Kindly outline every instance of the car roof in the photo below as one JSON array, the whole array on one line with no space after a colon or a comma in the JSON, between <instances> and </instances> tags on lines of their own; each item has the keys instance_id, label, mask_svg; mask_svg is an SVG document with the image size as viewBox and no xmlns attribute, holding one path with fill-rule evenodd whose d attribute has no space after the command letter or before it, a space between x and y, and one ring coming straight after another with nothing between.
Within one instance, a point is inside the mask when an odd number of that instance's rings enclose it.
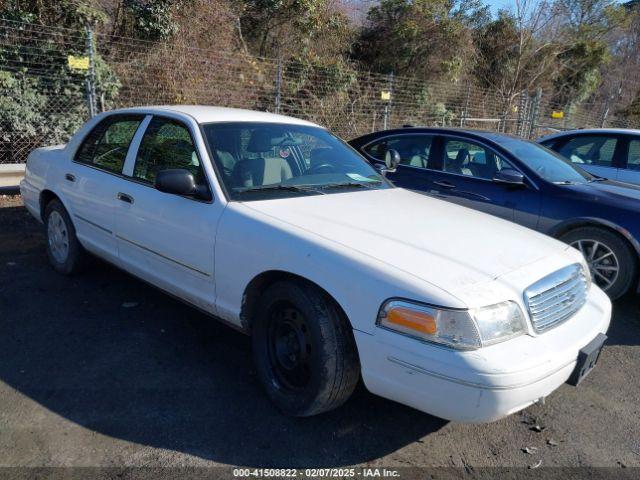
<instances>
[{"instance_id":1,"label":"car roof","mask_svg":"<svg viewBox=\"0 0 640 480\"><path fill-rule=\"evenodd\" d=\"M310 126L318 127L318 125L311 122L292 117L266 112L242 109L212 106L194 105L160 105L156 106L144 106L120 109L110 111L109 114L118 113L145 113L150 114L168 112L183 114L190 116L199 123L228 122L254 122L275 123Z\"/></svg>"},{"instance_id":2,"label":"car roof","mask_svg":"<svg viewBox=\"0 0 640 480\"><path fill-rule=\"evenodd\" d=\"M537 139L537 141L541 141L564 137L566 136L595 134L618 134L635 135L640 136L640 130L636 129L612 128L595 128L591 129L578 129L553 133L543 136Z\"/></svg>"},{"instance_id":3,"label":"car roof","mask_svg":"<svg viewBox=\"0 0 640 480\"><path fill-rule=\"evenodd\" d=\"M467 136L486 139L500 144L500 139L514 139L528 141L524 138L509 134L490 131L473 129L450 127L430 127L406 126L401 128L386 130L382 130L363 135L350 141L353 142L364 140L372 140L383 135L395 135L415 133L451 134L462 134Z\"/></svg>"}]
</instances>

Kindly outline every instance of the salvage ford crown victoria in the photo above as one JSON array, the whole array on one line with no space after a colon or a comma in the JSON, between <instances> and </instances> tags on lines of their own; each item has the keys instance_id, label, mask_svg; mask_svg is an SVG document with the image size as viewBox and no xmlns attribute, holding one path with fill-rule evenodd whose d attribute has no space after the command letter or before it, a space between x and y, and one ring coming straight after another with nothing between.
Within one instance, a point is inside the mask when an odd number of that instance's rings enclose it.
<instances>
[{"instance_id":1,"label":"salvage ford crown victoria","mask_svg":"<svg viewBox=\"0 0 640 480\"><path fill-rule=\"evenodd\" d=\"M27 209L45 225L48 255L53 267L63 275L77 272L89 251L209 314L250 334L259 378L270 399L286 414L308 416L335 408L347 400L361 377L371 392L447 419L472 422L493 421L541 400L565 382L577 384L595 365L610 321L611 305L606 295L592 282L584 259L577 250L551 238L491 216L392 186L353 150L324 129L306 121L265 113L209 107L174 106L127 109L104 113L90 120L65 146L36 149L29 157L21 191Z\"/></svg>"}]
</instances>

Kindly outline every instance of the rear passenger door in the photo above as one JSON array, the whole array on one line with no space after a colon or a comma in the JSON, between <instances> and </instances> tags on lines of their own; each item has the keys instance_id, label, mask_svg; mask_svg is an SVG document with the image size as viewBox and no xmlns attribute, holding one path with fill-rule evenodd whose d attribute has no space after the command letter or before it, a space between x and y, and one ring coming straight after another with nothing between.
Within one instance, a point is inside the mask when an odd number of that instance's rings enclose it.
<instances>
[{"instance_id":1,"label":"rear passenger door","mask_svg":"<svg viewBox=\"0 0 640 480\"><path fill-rule=\"evenodd\" d=\"M628 138L626 150L626 161L618 172L618 180L624 182L636 184L640 184L640 138Z\"/></svg>"},{"instance_id":2,"label":"rear passenger door","mask_svg":"<svg viewBox=\"0 0 640 480\"><path fill-rule=\"evenodd\" d=\"M402 160L395 173L387 173L387 178L400 187L433 194L433 175L439 170L437 150L436 135L421 133L410 133L379 138L360 149L373 164L384 165L385 156L388 150L396 150Z\"/></svg>"},{"instance_id":3,"label":"rear passenger door","mask_svg":"<svg viewBox=\"0 0 640 480\"><path fill-rule=\"evenodd\" d=\"M159 191L154 186L156 175L161 170L178 168L189 170L203 189L212 192L211 185L202 164L206 154L198 149L196 138L201 139L197 124L188 124L179 118L168 116L154 116L150 121L143 136L132 147L134 154L124 171L128 181L116 194L118 198L116 209L116 233L120 260L123 267L138 276L172 293L209 312L214 313L214 252L216 225L224 207L220 199L202 199L180 196Z\"/></svg>"},{"instance_id":4,"label":"rear passenger door","mask_svg":"<svg viewBox=\"0 0 640 480\"><path fill-rule=\"evenodd\" d=\"M620 137L616 135L594 134L578 135L561 140L554 145L555 150L576 165L595 175L615 180L618 178L618 172L622 157L624 153L622 150L623 146Z\"/></svg>"},{"instance_id":5,"label":"rear passenger door","mask_svg":"<svg viewBox=\"0 0 640 480\"><path fill-rule=\"evenodd\" d=\"M118 262L117 248L114 234L116 197L118 189L127 183L122 177L122 173L132 140L143 121L145 115L122 115L118 114L107 117L89 132L80 145L68 170L64 172L63 191L68 201L77 235L84 247L114 263Z\"/></svg>"}]
</instances>

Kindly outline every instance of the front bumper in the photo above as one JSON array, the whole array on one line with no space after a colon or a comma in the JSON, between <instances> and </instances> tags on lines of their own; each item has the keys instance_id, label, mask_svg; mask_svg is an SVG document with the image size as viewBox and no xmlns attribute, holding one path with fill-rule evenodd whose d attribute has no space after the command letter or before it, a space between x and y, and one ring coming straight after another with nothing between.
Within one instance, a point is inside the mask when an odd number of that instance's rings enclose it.
<instances>
[{"instance_id":1,"label":"front bumper","mask_svg":"<svg viewBox=\"0 0 640 480\"><path fill-rule=\"evenodd\" d=\"M373 393L445 419L463 422L487 422L496 420L518 411L547 396L568 380L576 365L579 350L599 334L607 331L611 316L611 301L601 290L595 286L590 289L587 301L581 310L569 320L555 328L537 336L524 335L508 341L473 351L458 351L422 342L378 328L373 335L358 331L354 332L360 356L363 380L367 388Z\"/></svg>"}]
</instances>

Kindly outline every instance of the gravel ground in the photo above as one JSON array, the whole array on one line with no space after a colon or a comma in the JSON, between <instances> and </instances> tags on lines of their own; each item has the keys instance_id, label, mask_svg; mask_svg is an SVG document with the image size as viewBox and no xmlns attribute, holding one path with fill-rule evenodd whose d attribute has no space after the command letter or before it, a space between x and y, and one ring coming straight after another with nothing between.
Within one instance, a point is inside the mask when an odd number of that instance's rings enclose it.
<instances>
[{"instance_id":1,"label":"gravel ground","mask_svg":"<svg viewBox=\"0 0 640 480\"><path fill-rule=\"evenodd\" d=\"M252 364L248 338L222 325L116 269L97 261L82 275L69 278L58 275L48 266L41 228L26 212L18 197L0 196L0 466L211 466L215 465L274 466L457 466L468 472L483 466L541 466L640 467L640 321L638 296L616 303L607 345L595 370L578 388L564 385L546 403L487 426L450 423L372 395L360 388L348 403L336 411L309 419L291 419L278 414L260 390Z\"/></svg>"}]
</instances>

